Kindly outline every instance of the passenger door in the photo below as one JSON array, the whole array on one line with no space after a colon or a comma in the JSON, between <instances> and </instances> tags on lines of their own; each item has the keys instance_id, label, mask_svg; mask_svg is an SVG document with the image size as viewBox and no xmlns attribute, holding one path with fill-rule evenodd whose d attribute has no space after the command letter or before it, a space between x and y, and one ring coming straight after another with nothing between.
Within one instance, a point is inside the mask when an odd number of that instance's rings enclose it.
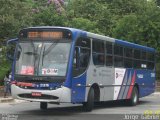
<instances>
[{"instance_id":1,"label":"passenger door","mask_svg":"<svg viewBox=\"0 0 160 120\"><path fill-rule=\"evenodd\" d=\"M71 99L72 103L80 103L85 101L86 84L87 76L86 77L87 73L87 70L90 59L90 39L86 38L79 38L76 43L75 48L73 62L72 81L72 97Z\"/></svg>"}]
</instances>

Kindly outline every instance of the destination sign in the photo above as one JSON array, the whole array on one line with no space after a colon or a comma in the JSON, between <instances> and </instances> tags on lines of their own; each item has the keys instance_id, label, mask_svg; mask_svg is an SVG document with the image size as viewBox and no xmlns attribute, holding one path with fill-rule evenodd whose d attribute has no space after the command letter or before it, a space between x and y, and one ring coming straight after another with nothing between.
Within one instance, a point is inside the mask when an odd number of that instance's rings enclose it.
<instances>
[{"instance_id":1,"label":"destination sign","mask_svg":"<svg viewBox=\"0 0 160 120\"><path fill-rule=\"evenodd\" d=\"M56 32L50 31L52 32L48 31L42 31L44 32L37 31L39 32L28 32L28 38L47 38L58 39L62 39L63 37L63 32Z\"/></svg>"}]
</instances>

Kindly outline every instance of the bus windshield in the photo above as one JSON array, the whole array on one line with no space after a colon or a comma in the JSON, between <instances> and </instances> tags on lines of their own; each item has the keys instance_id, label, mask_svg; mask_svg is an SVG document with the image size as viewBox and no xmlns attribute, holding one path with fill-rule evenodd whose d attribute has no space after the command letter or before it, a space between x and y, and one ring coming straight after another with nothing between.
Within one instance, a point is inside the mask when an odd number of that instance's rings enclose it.
<instances>
[{"instance_id":1,"label":"bus windshield","mask_svg":"<svg viewBox=\"0 0 160 120\"><path fill-rule=\"evenodd\" d=\"M19 75L26 75L43 76L64 76L66 75L68 60L69 60L70 44L72 43L68 42L36 42L32 41L30 42L20 42L17 47L16 62L16 69L15 67L16 72L15 73Z\"/></svg>"}]
</instances>

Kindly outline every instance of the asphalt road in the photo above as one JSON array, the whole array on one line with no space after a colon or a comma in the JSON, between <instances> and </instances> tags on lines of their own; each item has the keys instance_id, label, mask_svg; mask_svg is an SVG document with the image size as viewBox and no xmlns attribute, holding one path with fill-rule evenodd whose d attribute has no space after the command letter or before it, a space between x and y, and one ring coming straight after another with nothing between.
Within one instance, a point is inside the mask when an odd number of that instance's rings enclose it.
<instances>
[{"instance_id":1,"label":"asphalt road","mask_svg":"<svg viewBox=\"0 0 160 120\"><path fill-rule=\"evenodd\" d=\"M137 106L131 107L126 105L124 101L112 102L108 102L95 105L94 111L90 112L84 112L81 105L64 104L58 105L49 104L48 109L46 110L40 110L39 107L39 103L33 102L22 102L18 101L11 103L1 103L0 106L0 120L51 120L62 120L60 119L69 120L102 120L100 119L107 120L143 120L141 119L146 120L146 119L151 120L160 120L160 94L154 94L156 95L151 95L147 97L143 98L141 98L139 103ZM151 113L150 114L149 116L145 116L143 115L147 113L147 114ZM159 115L157 117L156 113L157 114Z\"/></svg>"}]
</instances>

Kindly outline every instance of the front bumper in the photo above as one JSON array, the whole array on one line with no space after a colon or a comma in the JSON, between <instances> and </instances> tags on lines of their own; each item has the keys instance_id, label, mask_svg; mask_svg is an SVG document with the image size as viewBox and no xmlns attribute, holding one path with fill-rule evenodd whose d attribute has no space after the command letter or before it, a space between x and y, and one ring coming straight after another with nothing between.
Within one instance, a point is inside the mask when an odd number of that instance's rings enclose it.
<instances>
[{"instance_id":1,"label":"front bumper","mask_svg":"<svg viewBox=\"0 0 160 120\"><path fill-rule=\"evenodd\" d=\"M71 101L71 89L68 88L63 86L62 87L55 90L40 90L28 89L24 89L19 87L14 84L11 85L12 96L13 98L18 99L36 102L43 102L58 103L66 103L64 102L70 103ZM34 92L39 92L44 96L40 97L32 97L32 95L30 95Z\"/></svg>"}]
</instances>

